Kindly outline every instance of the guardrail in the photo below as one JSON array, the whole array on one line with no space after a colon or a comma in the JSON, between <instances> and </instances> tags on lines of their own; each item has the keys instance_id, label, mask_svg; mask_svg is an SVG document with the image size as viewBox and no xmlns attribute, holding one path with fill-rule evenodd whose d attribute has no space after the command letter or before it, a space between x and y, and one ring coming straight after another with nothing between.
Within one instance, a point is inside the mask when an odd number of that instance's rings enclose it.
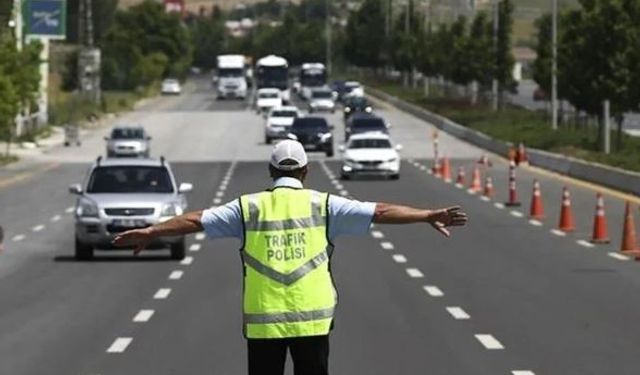
<instances>
[{"instance_id":1,"label":"guardrail","mask_svg":"<svg viewBox=\"0 0 640 375\"><path fill-rule=\"evenodd\" d=\"M572 177L602 185L636 195L640 195L640 173L633 172L604 165L536 149L527 148L529 164ZM376 89L367 86L367 93L376 98L392 105L403 111L432 124L439 129L462 140L499 155L505 156L513 144L494 139L483 133L456 123L442 116L438 115L418 106Z\"/></svg>"}]
</instances>

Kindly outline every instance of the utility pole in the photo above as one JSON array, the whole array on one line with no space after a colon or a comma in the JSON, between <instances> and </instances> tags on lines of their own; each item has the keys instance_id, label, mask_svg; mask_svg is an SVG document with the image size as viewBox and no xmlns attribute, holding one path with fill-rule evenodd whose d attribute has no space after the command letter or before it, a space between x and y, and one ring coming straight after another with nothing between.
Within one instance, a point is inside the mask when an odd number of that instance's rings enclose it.
<instances>
[{"instance_id":1,"label":"utility pole","mask_svg":"<svg viewBox=\"0 0 640 375\"><path fill-rule=\"evenodd\" d=\"M93 0L80 0L79 5L79 24L83 26L79 30L79 35L85 35L80 40L84 47L79 51L78 60L79 89L87 98L96 103L99 103L101 98L100 76L101 66L101 53L100 49L94 47L94 38L92 6Z\"/></svg>"},{"instance_id":2,"label":"utility pole","mask_svg":"<svg viewBox=\"0 0 640 375\"><path fill-rule=\"evenodd\" d=\"M326 15L325 18L326 44L326 61L327 73L330 75L332 71L332 48L331 19L330 4L330 0L325 0L325 11Z\"/></svg>"},{"instance_id":3,"label":"utility pole","mask_svg":"<svg viewBox=\"0 0 640 375\"><path fill-rule=\"evenodd\" d=\"M22 0L13 0L12 19L10 24L14 29L14 33L16 40L16 47L18 51L21 51L23 47L23 30L24 26L23 22L22 5ZM21 135L23 130L23 121L22 110L17 115L15 119L15 135Z\"/></svg>"},{"instance_id":4,"label":"utility pole","mask_svg":"<svg viewBox=\"0 0 640 375\"><path fill-rule=\"evenodd\" d=\"M558 126L558 104L557 81L557 44L558 10L558 0L552 0L552 61L551 74L552 78L551 87L552 125L552 130L557 130Z\"/></svg>"},{"instance_id":5,"label":"utility pole","mask_svg":"<svg viewBox=\"0 0 640 375\"><path fill-rule=\"evenodd\" d=\"M492 87L492 106L494 111L498 110L499 103L498 99L499 91L499 84L496 76L497 74L498 48L499 17L499 0L493 0L493 35L494 59L494 63L495 65L493 74Z\"/></svg>"}]
</instances>

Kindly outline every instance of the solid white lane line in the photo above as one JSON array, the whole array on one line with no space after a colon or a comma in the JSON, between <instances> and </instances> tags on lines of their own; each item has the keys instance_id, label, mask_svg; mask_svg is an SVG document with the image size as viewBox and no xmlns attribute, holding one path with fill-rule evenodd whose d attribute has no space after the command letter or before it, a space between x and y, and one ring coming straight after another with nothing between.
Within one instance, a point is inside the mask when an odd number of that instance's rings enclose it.
<instances>
[{"instance_id":1,"label":"solid white lane line","mask_svg":"<svg viewBox=\"0 0 640 375\"><path fill-rule=\"evenodd\" d=\"M380 231L372 231L370 232L372 236L373 237L377 239L384 238L384 234Z\"/></svg>"},{"instance_id":2,"label":"solid white lane line","mask_svg":"<svg viewBox=\"0 0 640 375\"><path fill-rule=\"evenodd\" d=\"M221 203L223 201L219 198L215 198L212 200L213 204L217 204L216 205Z\"/></svg>"},{"instance_id":3,"label":"solid white lane line","mask_svg":"<svg viewBox=\"0 0 640 375\"><path fill-rule=\"evenodd\" d=\"M455 306L448 306L450 307L446 307L446 309L453 318L457 320L465 320L470 319L470 317L461 307Z\"/></svg>"},{"instance_id":4,"label":"solid white lane line","mask_svg":"<svg viewBox=\"0 0 640 375\"><path fill-rule=\"evenodd\" d=\"M52 222L56 222L60 220L61 219L61 215L57 215L53 216L50 220Z\"/></svg>"},{"instance_id":5,"label":"solid white lane line","mask_svg":"<svg viewBox=\"0 0 640 375\"><path fill-rule=\"evenodd\" d=\"M193 260L194 260L193 257L189 256L187 256L181 261L180 262L181 265L188 265L192 264Z\"/></svg>"},{"instance_id":6,"label":"solid white lane line","mask_svg":"<svg viewBox=\"0 0 640 375\"><path fill-rule=\"evenodd\" d=\"M491 350L499 350L504 349L504 347L495 337L490 334L476 334L475 337L486 349Z\"/></svg>"},{"instance_id":7,"label":"solid white lane line","mask_svg":"<svg viewBox=\"0 0 640 375\"><path fill-rule=\"evenodd\" d=\"M43 225L38 225L32 228L33 233L34 232L38 232L41 231L46 227Z\"/></svg>"},{"instance_id":8,"label":"solid white lane line","mask_svg":"<svg viewBox=\"0 0 640 375\"><path fill-rule=\"evenodd\" d=\"M204 240L206 237L205 233L201 232L199 232L195 234L195 240L200 241Z\"/></svg>"},{"instance_id":9,"label":"solid white lane line","mask_svg":"<svg viewBox=\"0 0 640 375\"><path fill-rule=\"evenodd\" d=\"M424 276L422 272L419 269L415 268L407 268L406 271L410 278L421 278Z\"/></svg>"},{"instance_id":10,"label":"solid white lane line","mask_svg":"<svg viewBox=\"0 0 640 375\"><path fill-rule=\"evenodd\" d=\"M627 261L631 259L630 257L614 252L609 252L608 255L609 256L615 259L622 261Z\"/></svg>"},{"instance_id":11,"label":"solid white lane line","mask_svg":"<svg viewBox=\"0 0 640 375\"><path fill-rule=\"evenodd\" d=\"M182 277L184 272L180 270L173 270L169 276L169 279L172 280L178 280Z\"/></svg>"},{"instance_id":12,"label":"solid white lane line","mask_svg":"<svg viewBox=\"0 0 640 375\"><path fill-rule=\"evenodd\" d=\"M444 293L436 286L430 285L427 285L423 286L423 288L430 296L435 297L440 297L444 296Z\"/></svg>"},{"instance_id":13,"label":"solid white lane line","mask_svg":"<svg viewBox=\"0 0 640 375\"><path fill-rule=\"evenodd\" d=\"M201 248L201 244L195 243L191 245L190 244L189 251L198 252Z\"/></svg>"},{"instance_id":14,"label":"solid white lane line","mask_svg":"<svg viewBox=\"0 0 640 375\"><path fill-rule=\"evenodd\" d=\"M154 314L154 310L140 310L133 319L133 322L147 322Z\"/></svg>"},{"instance_id":15,"label":"solid white lane line","mask_svg":"<svg viewBox=\"0 0 640 375\"><path fill-rule=\"evenodd\" d=\"M107 353L121 353L125 351L128 346L129 346L133 339L130 337L118 337L107 350Z\"/></svg>"},{"instance_id":16,"label":"solid white lane line","mask_svg":"<svg viewBox=\"0 0 640 375\"><path fill-rule=\"evenodd\" d=\"M558 229L551 229L550 232L555 235L558 236L562 237L566 236L566 234L565 232Z\"/></svg>"},{"instance_id":17,"label":"solid white lane line","mask_svg":"<svg viewBox=\"0 0 640 375\"><path fill-rule=\"evenodd\" d=\"M543 223L535 219L531 219L530 221L529 219L529 223L534 226L542 226L543 224Z\"/></svg>"},{"instance_id":18,"label":"solid white lane line","mask_svg":"<svg viewBox=\"0 0 640 375\"><path fill-rule=\"evenodd\" d=\"M65 209L66 214L67 213L71 213L73 212L75 208L74 206L71 206Z\"/></svg>"},{"instance_id":19,"label":"solid white lane line","mask_svg":"<svg viewBox=\"0 0 640 375\"><path fill-rule=\"evenodd\" d=\"M494 207L498 209L504 209L505 207L505 205L503 203L497 202L495 204L494 202Z\"/></svg>"},{"instance_id":20,"label":"solid white lane line","mask_svg":"<svg viewBox=\"0 0 640 375\"><path fill-rule=\"evenodd\" d=\"M381 242L380 244L383 249L388 250L393 250L395 248L393 244L394 243L388 242Z\"/></svg>"},{"instance_id":21,"label":"solid white lane line","mask_svg":"<svg viewBox=\"0 0 640 375\"><path fill-rule=\"evenodd\" d=\"M11 239L15 242L18 242L23 240L27 237L25 235L21 234L17 235L16 235Z\"/></svg>"},{"instance_id":22,"label":"solid white lane line","mask_svg":"<svg viewBox=\"0 0 640 375\"><path fill-rule=\"evenodd\" d=\"M510 212L511 216L517 217L520 218L524 216L524 214L522 212L513 210L511 211Z\"/></svg>"},{"instance_id":23,"label":"solid white lane line","mask_svg":"<svg viewBox=\"0 0 640 375\"><path fill-rule=\"evenodd\" d=\"M576 243L581 246L588 248L592 248L596 246L592 243L588 241L584 240L577 240Z\"/></svg>"},{"instance_id":24,"label":"solid white lane line","mask_svg":"<svg viewBox=\"0 0 640 375\"><path fill-rule=\"evenodd\" d=\"M513 370L512 373L512 375L535 375L535 373L531 371L527 370Z\"/></svg>"},{"instance_id":25,"label":"solid white lane line","mask_svg":"<svg viewBox=\"0 0 640 375\"><path fill-rule=\"evenodd\" d=\"M169 288L161 288L155 293L154 298L155 299L166 299L169 295L171 293L171 289Z\"/></svg>"},{"instance_id":26,"label":"solid white lane line","mask_svg":"<svg viewBox=\"0 0 640 375\"><path fill-rule=\"evenodd\" d=\"M393 256L393 260L398 263L406 263L407 261L406 257L404 255L400 254L396 254L394 255Z\"/></svg>"}]
</instances>

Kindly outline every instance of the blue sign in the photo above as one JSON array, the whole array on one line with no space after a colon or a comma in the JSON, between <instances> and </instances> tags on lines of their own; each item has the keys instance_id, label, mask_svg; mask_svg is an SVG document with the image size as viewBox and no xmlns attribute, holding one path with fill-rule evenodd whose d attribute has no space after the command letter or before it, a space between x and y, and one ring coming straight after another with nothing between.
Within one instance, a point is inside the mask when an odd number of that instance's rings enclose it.
<instances>
[{"instance_id":1,"label":"blue sign","mask_svg":"<svg viewBox=\"0 0 640 375\"><path fill-rule=\"evenodd\" d=\"M27 31L26 29L27 36L48 38L53 39L64 39L66 36L66 0L26 0L24 15L26 19Z\"/></svg>"}]
</instances>

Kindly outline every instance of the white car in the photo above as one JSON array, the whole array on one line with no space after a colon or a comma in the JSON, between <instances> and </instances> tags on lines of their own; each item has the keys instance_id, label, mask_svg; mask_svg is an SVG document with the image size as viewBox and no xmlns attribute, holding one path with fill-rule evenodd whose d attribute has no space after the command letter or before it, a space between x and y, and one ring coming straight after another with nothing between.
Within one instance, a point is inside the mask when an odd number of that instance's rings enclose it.
<instances>
[{"instance_id":1,"label":"white car","mask_svg":"<svg viewBox=\"0 0 640 375\"><path fill-rule=\"evenodd\" d=\"M346 82L345 83L345 90L344 97L351 96L361 97L364 96L364 89L362 85L358 82L356 81L348 81Z\"/></svg>"},{"instance_id":2,"label":"white car","mask_svg":"<svg viewBox=\"0 0 640 375\"><path fill-rule=\"evenodd\" d=\"M262 88L257 91L255 104L257 112L266 114L270 109L275 107L279 107L283 105L283 99L280 90L276 88Z\"/></svg>"},{"instance_id":3,"label":"white car","mask_svg":"<svg viewBox=\"0 0 640 375\"><path fill-rule=\"evenodd\" d=\"M335 104L334 97L333 93L330 88L320 88L311 90L309 101L309 113L324 111L334 113L335 109Z\"/></svg>"},{"instance_id":4,"label":"white car","mask_svg":"<svg viewBox=\"0 0 640 375\"><path fill-rule=\"evenodd\" d=\"M341 178L348 179L356 175L374 175L388 177L392 179L398 179L400 171L400 157L398 153L403 147L400 145L394 146L389 136L383 133L374 132L368 133L356 134L350 137L346 146L340 146L340 150L343 154L343 164L341 170Z\"/></svg>"},{"instance_id":5,"label":"white car","mask_svg":"<svg viewBox=\"0 0 640 375\"><path fill-rule=\"evenodd\" d=\"M180 82L176 79L166 79L162 81L161 92L164 95L180 95L181 93L181 87Z\"/></svg>"},{"instance_id":6,"label":"white car","mask_svg":"<svg viewBox=\"0 0 640 375\"><path fill-rule=\"evenodd\" d=\"M273 139L282 139L286 138L290 131L290 128L296 118L300 117L302 115L296 106L282 106L280 107L276 107L271 109L267 117L265 124L265 143L270 144Z\"/></svg>"}]
</instances>

